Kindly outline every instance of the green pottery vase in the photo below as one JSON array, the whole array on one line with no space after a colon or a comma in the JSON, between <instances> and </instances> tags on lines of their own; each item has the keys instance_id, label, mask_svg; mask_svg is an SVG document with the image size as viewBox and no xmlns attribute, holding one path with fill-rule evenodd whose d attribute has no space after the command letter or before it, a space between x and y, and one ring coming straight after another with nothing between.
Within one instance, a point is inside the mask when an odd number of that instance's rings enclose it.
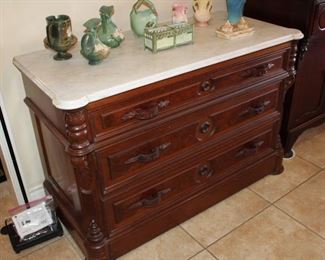
<instances>
[{"instance_id":1,"label":"green pottery vase","mask_svg":"<svg viewBox=\"0 0 325 260\"><path fill-rule=\"evenodd\" d=\"M131 27L134 33L139 36L143 36L145 27L152 27L156 26L158 18L158 14L153 4L153 3L148 0L138 0L133 6L133 7L130 14L130 19Z\"/></svg>"},{"instance_id":2,"label":"green pottery vase","mask_svg":"<svg viewBox=\"0 0 325 260\"><path fill-rule=\"evenodd\" d=\"M71 58L73 56L67 52L71 47L73 42L73 39L71 23L69 16L65 15L59 15L57 16L50 16L46 17L47 26L46 27L47 39L47 43L50 48L58 52L53 58L56 60L66 60Z\"/></svg>"},{"instance_id":3,"label":"green pottery vase","mask_svg":"<svg viewBox=\"0 0 325 260\"><path fill-rule=\"evenodd\" d=\"M101 20L97 18L93 18L84 23L84 25L86 28L84 36L82 37L81 44L81 53L85 58L89 60L89 65L94 65L98 64L109 55L110 51L110 47L109 47L102 43L98 37L97 30Z\"/></svg>"},{"instance_id":4,"label":"green pottery vase","mask_svg":"<svg viewBox=\"0 0 325 260\"><path fill-rule=\"evenodd\" d=\"M108 46L112 48L118 47L123 40L124 40L124 36L122 32L112 21L112 17L114 13L114 6L102 6L100 9L101 24L98 29L98 35L101 42Z\"/></svg>"}]
</instances>

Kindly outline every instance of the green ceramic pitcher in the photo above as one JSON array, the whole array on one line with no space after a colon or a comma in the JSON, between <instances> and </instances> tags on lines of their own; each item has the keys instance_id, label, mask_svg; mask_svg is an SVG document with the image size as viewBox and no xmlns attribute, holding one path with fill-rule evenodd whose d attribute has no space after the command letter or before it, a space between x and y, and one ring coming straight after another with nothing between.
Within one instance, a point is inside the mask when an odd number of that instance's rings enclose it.
<instances>
[{"instance_id":1,"label":"green ceramic pitcher","mask_svg":"<svg viewBox=\"0 0 325 260\"><path fill-rule=\"evenodd\" d=\"M158 18L158 14L152 2L148 0L138 0L133 6L133 7L130 14L130 19L131 27L134 33L139 36L143 36L144 34L144 30L146 26L151 27L156 26Z\"/></svg>"},{"instance_id":2,"label":"green ceramic pitcher","mask_svg":"<svg viewBox=\"0 0 325 260\"><path fill-rule=\"evenodd\" d=\"M110 52L110 47L109 47L102 43L98 37L97 31L98 31L99 24L101 23L101 20L97 18L92 18L87 21L84 25L86 28L85 33L82 38L81 43L81 49L80 53L87 59L89 60L89 65L94 65L98 64L108 56Z\"/></svg>"}]
</instances>

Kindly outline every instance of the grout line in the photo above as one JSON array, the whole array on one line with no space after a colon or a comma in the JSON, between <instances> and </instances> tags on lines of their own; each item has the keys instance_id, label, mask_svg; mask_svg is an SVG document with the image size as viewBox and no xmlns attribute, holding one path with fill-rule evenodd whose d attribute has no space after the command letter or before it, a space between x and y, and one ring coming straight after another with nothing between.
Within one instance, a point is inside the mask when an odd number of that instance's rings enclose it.
<instances>
[{"instance_id":1,"label":"grout line","mask_svg":"<svg viewBox=\"0 0 325 260\"><path fill-rule=\"evenodd\" d=\"M194 257L203 252L207 249L203 248L202 250L196 253L187 259L190 260L194 258Z\"/></svg>"},{"instance_id":2,"label":"grout line","mask_svg":"<svg viewBox=\"0 0 325 260\"><path fill-rule=\"evenodd\" d=\"M268 205L264 208L263 208L255 214L247 219L243 222L226 233L216 240L207 245L206 247L203 245L192 235L185 229L180 225L179 225L182 229L185 232L200 245L205 249L208 250L208 246L209 247L213 244L222 239L229 234L252 219L256 216L260 214L265 210L271 206L273 204L266 200L258 194L257 194L261 199L268 203ZM211 253L210 250L209 252Z\"/></svg>"},{"instance_id":3,"label":"grout line","mask_svg":"<svg viewBox=\"0 0 325 260\"><path fill-rule=\"evenodd\" d=\"M312 232L312 233L316 235L323 240L325 240L325 237L324 237L315 231L310 228L302 222L296 218L292 216L284 210L279 207L275 205L272 205L275 207L283 213L292 219L296 222L303 226L304 227L308 230Z\"/></svg>"},{"instance_id":4,"label":"grout line","mask_svg":"<svg viewBox=\"0 0 325 260\"><path fill-rule=\"evenodd\" d=\"M215 260L218 260L218 258L212 253L207 249L204 249L200 251L195 254L186 260L191 260L192 259L196 256L203 252L207 251Z\"/></svg>"},{"instance_id":5,"label":"grout line","mask_svg":"<svg viewBox=\"0 0 325 260\"><path fill-rule=\"evenodd\" d=\"M269 200L265 198L260 194L254 190L248 187L247 186L248 189L260 198L271 204L273 204L271 200L270 202Z\"/></svg>"},{"instance_id":6,"label":"grout line","mask_svg":"<svg viewBox=\"0 0 325 260\"><path fill-rule=\"evenodd\" d=\"M260 194L254 190L249 187L251 186L247 187L248 189L257 195L261 198L270 203L273 205L284 197L291 193L311 179L319 174L324 170L317 166L318 170L316 171L310 176L300 183L298 184L293 188L274 201L273 202L264 197ZM301 158L299 158L303 160L305 159Z\"/></svg>"},{"instance_id":7,"label":"grout line","mask_svg":"<svg viewBox=\"0 0 325 260\"><path fill-rule=\"evenodd\" d=\"M318 170L320 171L317 171L312 175L299 184L294 188L279 198L273 202L272 201L272 205L274 205L283 198L290 194L291 193L295 191L300 187L313 178L320 174L323 170Z\"/></svg>"},{"instance_id":8,"label":"grout line","mask_svg":"<svg viewBox=\"0 0 325 260\"><path fill-rule=\"evenodd\" d=\"M181 226L181 224L178 226L187 234L195 241L204 249L206 249L206 247L202 244L200 243L202 242L200 242L192 235L185 229Z\"/></svg>"},{"instance_id":9,"label":"grout line","mask_svg":"<svg viewBox=\"0 0 325 260\"><path fill-rule=\"evenodd\" d=\"M324 170L325 168L324 166L324 168L309 160L301 156L296 153L296 157L297 157L313 165L313 166L317 166L316 167Z\"/></svg>"},{"instance_id":10,"label":"grout line","mask_svg":"<svg viewBox=\"0 0 325 260\"><path fill-rule=\"evenodd\" d=\"M231 233L238 229L254 218L259 215L267 209L271 207L273 205L271 204L268 205L252 216L247 219L239 225L235 227L223 235L213 242L209 244L206 248L208 251L208 247L209 247L214 244L221 240L227 236Z\"/></svg>"},{"instance_id":11,"label":"grout line","mask_svg":"<svg viewBox=\"0 0 325 260\"><path fill-rule=\"evenodd\" d=\"M206 250L217 260L220 260L207 248Z\"/></svg>"}]
</instances>

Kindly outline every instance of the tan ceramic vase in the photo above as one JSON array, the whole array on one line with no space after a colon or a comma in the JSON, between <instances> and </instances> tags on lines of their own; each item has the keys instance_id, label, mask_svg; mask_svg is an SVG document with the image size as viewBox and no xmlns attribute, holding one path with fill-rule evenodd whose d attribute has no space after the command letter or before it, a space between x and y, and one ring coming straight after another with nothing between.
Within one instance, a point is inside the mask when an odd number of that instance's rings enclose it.
<instances>
[{"instance_id":1,"label":"tan ceramic vase","mask_svg":"<svg viewBox=\"0 0 325 260\"><path fill-rule=\"evenodd\" d=\"M203 27L204 27L208 26L209 22L210 18L211 20L212 1L213 0L193 0L193 5L194 17L196 22L196 26Z\"/></svg>"}]
</instances>

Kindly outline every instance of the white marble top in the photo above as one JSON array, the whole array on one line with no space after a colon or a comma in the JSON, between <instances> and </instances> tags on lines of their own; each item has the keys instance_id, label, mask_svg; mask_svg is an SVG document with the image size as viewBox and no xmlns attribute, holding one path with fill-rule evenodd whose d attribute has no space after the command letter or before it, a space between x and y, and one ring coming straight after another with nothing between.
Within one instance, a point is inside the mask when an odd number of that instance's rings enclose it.
<instances>
[{"instance_id":1,"label":"white marble top","mask_svg":"<svg viewBox=\"0 0 325 260\"><path fill-rule=\"evenodd\" d=\"M71 50L73 58L66 61L53 61L54 52L46 49L14 58L14 65L29 78L44 92L51 98L54 106L61 109L75 109L86 105L91 102L114 95L174 76L227 60L292 40L300 39L304 36L299 30L286 28L251 19L247 19L250 25L256 28L254 35L233 40L217 39L215 30L225 22L225 12L218 12L213 15L210 25L205 28L195 28L195 40L194 44L179 47L159 52L154 54L144 48L143 39L135 37L131 32L127 32L125 41L117 48L112 50L110 56L99 65L90 66L80 53L80 44Z\"/></svg>"}]
</instances>

